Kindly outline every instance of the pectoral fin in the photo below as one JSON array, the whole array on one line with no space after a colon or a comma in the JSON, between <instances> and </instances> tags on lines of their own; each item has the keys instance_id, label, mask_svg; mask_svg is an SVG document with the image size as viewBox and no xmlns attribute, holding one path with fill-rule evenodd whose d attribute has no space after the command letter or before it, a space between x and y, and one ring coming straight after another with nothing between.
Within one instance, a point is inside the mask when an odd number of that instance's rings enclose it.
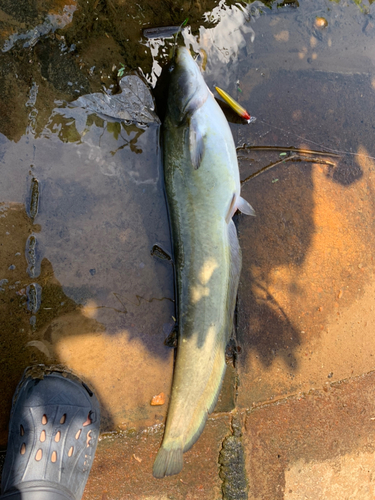
<instances>
[{"instance_id":1,"label":"pectoral fin","mask_svg":"<svg viewBox=\"0 0 375 500\"><path fill-rule=\"evenodd\" d=\"M194 118L191 118L189 126L189 149L190 153L191 161L193 165L194 169L198 169L200 165L203 156L204 150L204 136L201 129Z\"/></svg>"},{"instance_id":2,"label":"pectoral fin","mask_svg":"<svg viewBox=\"0 0 375 500\"><path fill-rule=\"evenodd\" d=\"M255 211L253 208L244 198L240 197L239 197L237 201L237 209L241 211L243 213L248 215L255 216Z\"/></svg>"}]
</instances>

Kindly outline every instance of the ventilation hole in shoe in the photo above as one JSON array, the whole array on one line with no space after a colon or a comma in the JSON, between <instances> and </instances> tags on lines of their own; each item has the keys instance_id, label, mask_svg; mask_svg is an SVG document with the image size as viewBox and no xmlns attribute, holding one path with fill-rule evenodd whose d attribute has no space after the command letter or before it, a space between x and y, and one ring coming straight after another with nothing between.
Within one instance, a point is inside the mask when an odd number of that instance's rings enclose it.
<instances>
[{"instance_id":1,"label":"ventilation hole in shoe","mask_svg":"<svg viewBox=\"0 0 375 500\"><path fill-rule=\"evenodd\" d=\"M75 437L76 440L78 440L81 434L82 430L83 429L79 429L76 434Z\"/></svg>"},{"instance_id":2,"label":"ventilation hole in shoe","mask_svg":"<svg viewBox=\"0 0 375 500\"><path fill-rule=\"evenodd\" d=\"M71 457L73 454L74 448L75 447L71 446L68 452L68 456Z\"/></svg>"},{"instance_id":3,"label":"ventilation hole in shoe","mask_svg":"<svg viewBox=\"0 0 375 500\"><path fill-rule=\"evenodd\" d=\"M26 445L27 444L23 443L20 450L20 454L23 455L25 454L26 450Z\"/></svg>"},{"instance_id":4,"label":"ventilation hole in shoe","mask_svg":"<svg viewBox=\"0 0 375 500\"><path fill-rule=\"evenodd\" d=\"M42 450L43 449L39 449L36 454L35 459L36 461L40 461L41 460L43 455Z\"/></svg>"},{"instance_id":5,"label":"ventilation hole in shoe","mask_svg":"<svg viewBox=\"0 0 375 500\"><path fill-rule=\"evenodd\" d=\"M54 437L55 442L59 442L61 437L61 433L59 430L56 434L55 439Z\"/></svg>"},{"instance_id":6,"label":"ventilation hole in shoe","mask_svg":"<svg viewBox=\"0 0 375 500\"><path fill-rule=\"evenodd\" d=\"M91 416L93 412L90 411L88 414L87 419L83 424L84 427L90 425L92 423L92 419Z\"/></svg>"},{"instance_id":7,"label":"ventilation hole in shoe","mask_svg":"<svg viewBox=\"0 0 375 500\"><path fill-rule=\"evenodd\" d=\"M53 451L51 457L51 462L55 463L57 460L57 452L55 451Z\"/></svg>"},{"instance_id":8,"label":"ventilation hole in shoe","mask_svg":"<svg viewBox=\"0 0 375 500\"><path fill-rule=\"evenodd\" d=\"M64 424L66 420L66 414L65 414L61 417L60 422L60 424Z\"/></svg>"},{"instance_id":9,"label":"ventilation hole in shoe","mask_svg":"<svg viewBox=\"0 0 375 500\"><path fill-rule=\"evenodd\" d=\"M87 433L86 444L88 448L90 446L90 442L92 438L91 432L92 432L91 430Z\"/></svg>"},{"instance_id":10,"label":"ventilation hole in shoe","mask_svg":"<svg viewBox=\"0 0 375 500\"><path fill-rule=\"evenodd\" d=\"M24 429L22 425L20 425L20 434L22 437L25 433Z\"/></svg>"},{"instance_id":11,"label":"ventilation hole in shoe","mask_svg":"<svg viewBox=\"0 0 375 500\"><path fill-rule=\"evenodd\" d=\"M46 439L46 431L44 430L42 430L40 437L40 442L44 442Z\"/></svg>"},{"instance_id":12,"label":"ventilation hole in shoe","mask_svg":"<svg viewBox=\"0 0 375 500\"><path fill-rule=\"evenodd\" d=\"M48 420L46 414L44 414L42 418L42 424L45 425L47 424Z\"/></svg>"}]
</instances>

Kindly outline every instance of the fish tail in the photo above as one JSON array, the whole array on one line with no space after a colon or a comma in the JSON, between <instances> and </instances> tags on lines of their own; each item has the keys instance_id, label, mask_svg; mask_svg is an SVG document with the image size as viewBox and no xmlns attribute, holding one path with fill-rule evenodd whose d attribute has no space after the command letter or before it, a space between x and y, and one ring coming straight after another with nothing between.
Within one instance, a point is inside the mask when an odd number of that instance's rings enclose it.
<instances>
[{"instance_id":1,"label":"fish tail","mask_svg":"<svg viewBox=\"0 0 375 500\"><path fill-rule=\"evenodd\" d=\"M227 301L227 322L223 329L222 336L217 339L217 344L216 353L210 377L206 387L197 405L186 434L183 452L188 451L198 439L204 428L208 416L215 408L220 392L226 369L225 354L225 349L231 335L233 327L233 319L241 268L241 252L238 240L236 228L233 220L230 220L228 227L228 237L230 252L230 264L229 283Z\"/></svg>"},{"instance_id":2,"label":"fish tail","mask_svg":"<svg viewBox=\"0 0 375 500\"><path fill-rule=\"evenodd\" d=\"M177 446L175 442L163 444L163 443L157 454L153 467L153 476L156 478L160 478L177 474L182 470L183 466L183 447L180 442Z\"/></svg>"},{"instance_id":3,"label":"fish tail","mask_svg":"<svg viewBox=\"0 0 375 500\"><path fill-rule=\"evenodd\" d=\"M200 436L205 426L207 420L208 414L212 412L217 402L226 368L224 350L223 348L219 348L216 353L215 360L212 372L206 388L201 397L192 418L186 434L185 442L183 444L180 439L173 440L170 438L164 442L159 450L154 463L153 470L153 474L155 478L163 478L163 477L177 474L182 470L183 464L183 454L190 449Z\"/></svg>"},{"instance_id":4,"label":"fish tail","mask_svg":"<svg viewBox=\"0 0 375 500\"><path fill-rule=\"evenodd\" d=\"M206 387L197 403L189 425L184 434L184 438L179 438L165 437L162 445L156 457L153 468L153 474L155 478L163 478L163 477L177 474L182 470L183 464L183 454L190 449L200 436L207 420L208 414L212 412L216 404L220 391L226 367L225 360L225 345L216 349L216 354L211 374Z\"/></svg>"},{"instance_id":5,"label":"fish tail","mask_svg":"<svg viewBox=\"0 0 375 500\"><path fill-rule=\"evenodd\" d=\"M184 452L188 451L198 439L203 430L209 414L213 411L216 405L219 395L226 369L225 356L225 338L220 341L224 342L217 350L211 374L205 390L202 395L199 401L195 412L191 420L189 428L186 434Z\"/></svg>"}]
</instances>

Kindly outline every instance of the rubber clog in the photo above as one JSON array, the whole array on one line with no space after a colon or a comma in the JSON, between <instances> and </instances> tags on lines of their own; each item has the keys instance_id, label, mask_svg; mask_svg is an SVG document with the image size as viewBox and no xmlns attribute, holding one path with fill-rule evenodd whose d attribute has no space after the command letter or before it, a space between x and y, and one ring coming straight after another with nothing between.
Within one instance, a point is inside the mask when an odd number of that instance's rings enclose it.
<instances>
[{"instance_id":1,"label":"rubber clog","mask_svg":"<svg viewBox=\"0 0 375 500\"><path fill-rule=\"evenodd\" d=\"M90 471L98 442L100 422L100 407L97 399L91 390L73 374L58 367L39 366L27 368L13 398L7 452L2 477L2 498L29 500L81 500Z\"/></svg>"}]
</instances>

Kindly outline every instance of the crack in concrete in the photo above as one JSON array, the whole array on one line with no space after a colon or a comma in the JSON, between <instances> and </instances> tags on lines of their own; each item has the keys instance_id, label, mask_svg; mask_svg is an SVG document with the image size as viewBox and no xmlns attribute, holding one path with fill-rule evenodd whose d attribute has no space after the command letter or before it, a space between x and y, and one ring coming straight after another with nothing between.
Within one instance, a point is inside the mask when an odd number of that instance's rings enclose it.
<instances>
[{"instance_id":1,"label":"crack in concrete","mask_svg":"<svg viewBox=\"0 0 375 500\"><path fill-rule=\"evenodd\" d=\"M312 388L307 391L303 391L283 397L276 398L272 400L269 400L258 403L253 403L253 406L250 408L241 408L240 411L243 411L248 415L257 410L270 406L283 404L293 400L299 400L304 399L310 396L315 396L319 394L326 393L333 389L341 389L340 386L346 384L357 381L368 376L370 376L375 373L375 370L371 370L360 375L353 377L347 377L347 378L331 382L326 382L322 388ZM237 379L238 382L238 376Z\"/></svg>"},{"instance_id":2,"label":"crack in concrete","mask_svg":"<svg viewBox=\"0 0 375 500\"><path fill-rule=\"evenodd\" d=\"M242 440L242 427L239 413L235 409L230 414L230 423L231 433L224 438L218 459L219 467L219 476L222 481L222 500L247 500L249 487L246 474L245 459L245 452ZM234 406L236 409L238 394L238 389L240 384L237 367L237 360L241 350L237 338L237 325L238 303L236 302L233 321L233 330L226 349L226 362L231 365L235 371L234 390Z\"/></svg>"},{"instance_id":3,"label":"crack in concrete","mask_svg":"<svg viewBox=\"0 0 375 500\"><path fill-rule=\"evenodd\" d=\"M223 439L222 448L220 451L218 461L220 465L219 476L222 481L222 496L223 500L248 500L248 483L246 475L245 460L245 453L242 438L242 431L240 419L238 414L235 412L231 414L231 433Z\"/></svg>"}]
</instances>

